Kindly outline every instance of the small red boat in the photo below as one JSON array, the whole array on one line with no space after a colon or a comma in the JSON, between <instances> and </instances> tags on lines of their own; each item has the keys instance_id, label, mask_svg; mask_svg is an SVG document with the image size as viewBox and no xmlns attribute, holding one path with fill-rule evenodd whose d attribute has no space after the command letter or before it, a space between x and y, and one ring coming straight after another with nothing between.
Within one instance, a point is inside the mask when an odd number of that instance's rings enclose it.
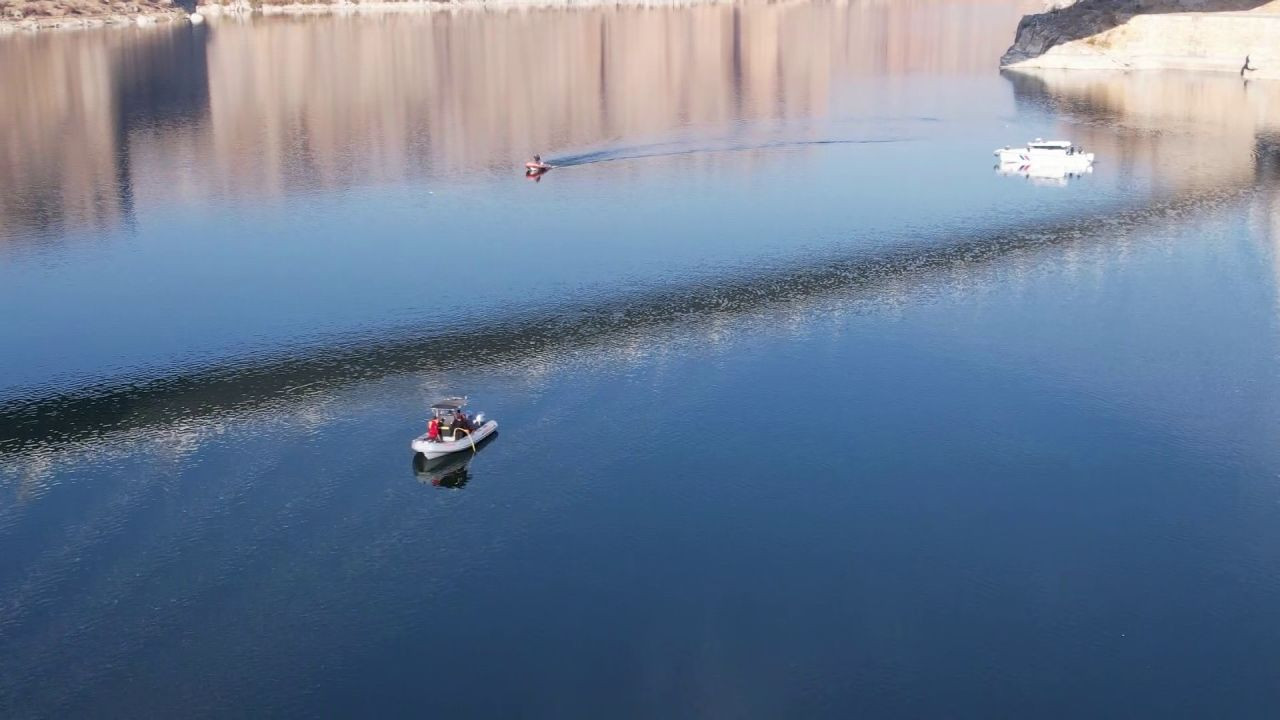
<instances>
[{"instance_id":1,"label":"small red boat","mask_svg":"<svg viewBox=\"0 0 1280 720\"><path fill-rule=\"evenodd\" d=\"M525 163L526 174L531 175L543 173L553 168L553 166L542 161L540 155L535 155L532 160Z\"/></svg>"}]
</instances>

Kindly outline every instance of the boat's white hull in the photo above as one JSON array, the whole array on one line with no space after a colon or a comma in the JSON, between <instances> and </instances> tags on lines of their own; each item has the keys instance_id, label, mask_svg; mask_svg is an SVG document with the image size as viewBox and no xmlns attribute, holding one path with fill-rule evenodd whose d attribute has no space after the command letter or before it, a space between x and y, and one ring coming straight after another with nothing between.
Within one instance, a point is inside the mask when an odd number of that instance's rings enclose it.
<instances>
[{"instance_id":1,"label":"boat's white hull","mask_svg":"<svg viewBox=\"0 0 1280 720\"><path fill-rule=\"evenodd\" d=\"M1094 153L1079 153L1069 154L1062 152L1042 152L1030 151L1026 148L999 149L995 152L1001 166L1040 166L1062 168L1069 172L1079 172L1093 165Z\"/></svg>"},{"instance_id":2,"label":"boat's white hull","mask_svg":"<svg viewBox=\"0 0 1280 720\"><path fill-rule=\"evenodd\" d=\"M1033 184L1043 185L1066 186L1070 179L1077 178L1094 172L1092 166L1086 166L1079 168L1066 168L1060 165L1040 165L1034 164L1025 166L1011 164L997 166L996 170L1000 175L1009 176L1019 176L1029 179Z\"/></svg>"},{"instance_id":3,"label":"boat's white hull","mask_svg":"<svg viewBox=\"0 0 1280 720\"><path fill-rule=\"evenodd\" d=\"M469 436L460 434L457 440L428 441L425 433L411 441L411 448L416 452L420 453L428 459L432 459L462 451L471 451L473 447L494 432L497 428L497 422L493 420L488 420L481 426L473 430Z\"/></svg>"}]
</instances>

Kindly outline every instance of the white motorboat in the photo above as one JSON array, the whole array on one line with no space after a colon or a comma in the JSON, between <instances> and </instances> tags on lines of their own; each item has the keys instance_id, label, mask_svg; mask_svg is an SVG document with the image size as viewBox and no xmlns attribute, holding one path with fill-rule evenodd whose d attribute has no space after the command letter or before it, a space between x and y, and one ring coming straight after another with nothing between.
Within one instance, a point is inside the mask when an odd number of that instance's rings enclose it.
<instances>
[{"instance_id":1,"label":"white motorboat","mask_svg":"<svg viewBox=\"0 0 1280 720\"><path fill-rule=\"evenodd\" d=\"M1085 152L1081 148L1073 146L1069 141L1046 141L1038 138L1020 149L1007 147L995 150L993 154L998 158L1001 166L1017 166L1029 168L1035 166L1060 167L1069 172L1083 172L1085 168L1091 167L1094 160L1094 154Z\"/></svg>"},{"instance_id":2,"label":"white motorboat","mask_svg":"<svg viewBox=\"0 0 1280 720\"><path fill-rule=\"evenodd\" d=\"M429 460L462 451L474 452L478 444L497 430L497 421L486 420L483 413L478 413L474 418L468 419L463 409L468 400L464 397L445 399L431 406L432 417L428 423L428 431L411 441L411 448Z\"/></svg>"}]
</instances>

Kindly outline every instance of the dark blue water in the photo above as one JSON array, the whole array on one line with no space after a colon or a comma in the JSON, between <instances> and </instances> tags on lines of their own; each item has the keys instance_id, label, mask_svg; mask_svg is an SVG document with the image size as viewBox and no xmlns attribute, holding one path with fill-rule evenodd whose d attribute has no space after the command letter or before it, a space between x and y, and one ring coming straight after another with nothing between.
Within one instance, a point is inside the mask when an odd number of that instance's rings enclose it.
<instances>
[{"instance_id":1,"label":"dark blue water","mask_svg":"<svg viewBox=\"0 0 1280 720\"><path fill-rule=\"evenodd\" d=\"M55 143L35 120L12 124L6 151L20 160L0 230L0 715L7 717L295 716L630 717L1271 717L1277 707L1280 387L1275 195L1278 165L1266 85L1186 75L1002 76L991 69L1018 7L911 2L894 8L809 6L453 15L216 24L196 32L4 38L0 52L39 68L85 55L130 80L77 79L125 105L101 132L91 112ZM476 452L442 464L415 462L408 447L433 399L464 392L502 428ZM254 61L313 43L361 52L413 50L382 85L322 66L316 85L295 87L288 53L279 76L254 75ZM1067 137L1099 153L1097 169L1083 178L1013 178L993 172L991 148L1039 136ZM522 54L485 65L426 60L474 35L518 38L530 30L591 39L551 57ZM739 41L649 87L650 49L678 67L669 37L737 26ZM541 94L502 108L504 68ZM534 183L518 165L535 151L561 166ZM633 45L593 51L600 22ZM29 113L76 113L37 93ZM166 77L166 58L204 57ZM533 100L573 99L566 115ZM966 52L976 26L993 35Z\"/></svg>"}]
</instances>

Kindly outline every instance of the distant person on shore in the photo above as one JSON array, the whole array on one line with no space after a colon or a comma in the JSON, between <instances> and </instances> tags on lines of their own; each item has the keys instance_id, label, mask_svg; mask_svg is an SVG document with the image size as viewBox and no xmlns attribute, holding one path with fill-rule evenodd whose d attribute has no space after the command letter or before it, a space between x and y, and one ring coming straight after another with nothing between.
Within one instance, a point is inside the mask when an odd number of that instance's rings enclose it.
<instances>
[{"instance_id":1,"label":"distant person on shore","mask_svg":"<svg viewBox=\"0 0 1280 720\"><path fill-rule=\"evenodd\" d=\"M1246 71L1253 71L1258 69L1250 66L1250 56L1246 54L1246 57L1241 69L1240 72L1241 77L1244 77Z\"/></svg>"}]
</instances>

